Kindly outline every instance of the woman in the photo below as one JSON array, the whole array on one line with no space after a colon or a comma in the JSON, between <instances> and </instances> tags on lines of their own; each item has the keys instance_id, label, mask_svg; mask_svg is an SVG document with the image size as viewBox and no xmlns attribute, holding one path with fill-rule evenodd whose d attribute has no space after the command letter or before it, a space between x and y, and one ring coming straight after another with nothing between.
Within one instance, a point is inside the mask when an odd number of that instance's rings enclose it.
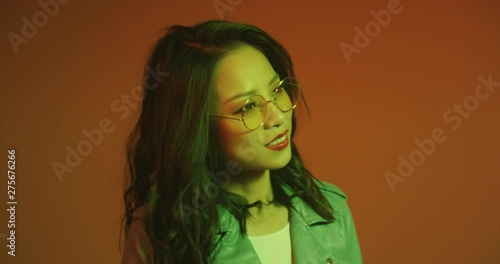
<instances>
[{"instance_id":1,"label":"woman","mask_svg":"<svg viewBox=\"0 0 500 264\"><path fill-rule=\"evenodd\" d=\"M300 101L304 103L288 52L270 36L257 27L245 24L220 21L209 21L190 27L172 26L158 42L152 52L144 79L144 95L141 115L128 141L128 174L130 185L125 193L125 210L126 236L123 263L362 263L355 227L344 193L333 185L317 180L304 166L293 140L296 124L294 109ZM151 77L152 68L160 72Z\"/></svg>"}]
</instances>

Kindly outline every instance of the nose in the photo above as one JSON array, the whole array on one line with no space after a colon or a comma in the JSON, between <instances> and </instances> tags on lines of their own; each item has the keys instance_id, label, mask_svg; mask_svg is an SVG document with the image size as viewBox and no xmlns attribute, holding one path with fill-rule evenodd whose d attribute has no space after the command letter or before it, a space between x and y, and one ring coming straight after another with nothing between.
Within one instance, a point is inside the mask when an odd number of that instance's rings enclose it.
<instances>
[{"instance_id":1,"label":"nose","mask_svg":"<svg viewBox=\"0 0 500 264\"><path fill-rule=\"evenodd\" d=\"M284 113L277 107L276 102L275 100L269 100L267 106L267 111L266 118L264 122L264 129L268 129L275 126L278 127L282 125L285 119Z\"/></svg>"}]
</instances>

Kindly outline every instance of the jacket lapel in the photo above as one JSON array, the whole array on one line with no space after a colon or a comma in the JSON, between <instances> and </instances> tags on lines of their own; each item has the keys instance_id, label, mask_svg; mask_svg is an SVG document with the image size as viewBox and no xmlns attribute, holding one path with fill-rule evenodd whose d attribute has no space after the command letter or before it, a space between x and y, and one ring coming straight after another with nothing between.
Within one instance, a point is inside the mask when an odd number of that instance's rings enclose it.
<instances>
[{"instance_id":1,"label":"jacket lapel","mask_svg":"<svg viewBox=\"0 0 500 264\"><path fill-rule=\"evenodd\" d=\"M290 227L293 258L293 262L298 264L317 263L330 263L328 259L330 259L332 264L335 259L331 254L331 250L328 247L324 237L328 235L326 226L333 223L319 215L299 197L294 197L291 201L292 208L290 210ZM291 195L292 191L286 186L282 186L287 195Z\"/></svg>"},{"instance_id":2,"label":"jacket lapel","mask_svg":"<svg viewBox=\"0 0 500 264\"><path fill-rule=\"evenodd\" d=\"M247 236L241 235L239 224L233 215L226 209L219 205L217 205L220 219L220 227L218 232L216 235L216 240L221 238L219 245L220 250L214 263L242 263L261 264L257 254L254 249L253 246Z\"/></svg>"},{"instance_id":3,"label":"jacket lapel","mask_svg":"<svg viewBox=\"0 0 500 264\"><path fill-rule=\"evenodd\" d=\"M337 229L332 222L319 215L303 201L298 196L291 199L290 217L290 230L293 262L297 264L320 263L336 263L336 260L332 254L332 249L330 246L343 241L331 241L332 228ZM220 221L220 228L215 239L222 238L221 243L219 243L220 250L218 253L215 263L242 263L261 264L257 254L247 236L240 234L239 224L232 214L220 205L218 206ZM283 190L287 195L291 195L293 192L288 186L284 185Z\"/></svg>"}]
</instances>

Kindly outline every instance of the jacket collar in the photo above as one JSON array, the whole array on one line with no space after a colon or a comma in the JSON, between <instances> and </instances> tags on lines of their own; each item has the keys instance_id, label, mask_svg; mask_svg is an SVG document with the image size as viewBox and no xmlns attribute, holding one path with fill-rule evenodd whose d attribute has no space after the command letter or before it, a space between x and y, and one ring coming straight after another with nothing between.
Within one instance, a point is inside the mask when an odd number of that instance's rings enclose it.
<instances>
[{"instance_id":1,"label":"jacket collar","mask_svg":"<svg viewBox=\"0 0 500 264\"><path fill-rule=\"evenodd\" d=\"M309 226L320 223L330 223L331 221L325 218L320 215L315 211L305 202L299 197L293 197L291 200L291 210L294 210L296 215L300 217L304 223L305 223ZM237 222L233 223L234 220L236 220L228 210L224 208L220 205L217 205L219 216L220 223L219 228L219 233L224 233L231 229L233 224L237 224ZM293 190L287 185L281 185L281 186L285 194L289 196L293 194Z\"/></svg>"},{"instance_id":2,"label":"jacket collar","mask_svg":"<svg viewBox=\"0 0 500 264\"><path fill-rule=\"evenodd\" d=\"M291 199L290 218L290 223L291 241L294 263L317 263L318 261L325 262L328 258L335 259L329 252L328 243L323 239L324 229L317 228L332 222L319 215L307 204L299 197L295 197ZM251 243L246 236L241 236L239 224L235 217L226 209L218 204L219 220L220 221L218 234L223 237L223 248L219 255L220 263L225 263L230 260L236 263L260 263ZM288 196L294 193L288 186L282 185L283 190ZM243 254L240 252L246 252L249 254Z\"/></svg>"},{"instance_id":3,"label":"jacket collar","mask_svg":"<svg viewBox=\"0 0 500 264\"><path fill-rule=\"evenodd\" d=\"M309 226L320 223L327 223L331 222L330 220L326 219L320 215L315 211L305 202L299 197L296 197L292 198L291 203L293 209L291 210L295 210L296 214ZM288 185L282 185L282 187L285 193L289 196L293 194L293 192Z\"/></svg>"}]
</instances>

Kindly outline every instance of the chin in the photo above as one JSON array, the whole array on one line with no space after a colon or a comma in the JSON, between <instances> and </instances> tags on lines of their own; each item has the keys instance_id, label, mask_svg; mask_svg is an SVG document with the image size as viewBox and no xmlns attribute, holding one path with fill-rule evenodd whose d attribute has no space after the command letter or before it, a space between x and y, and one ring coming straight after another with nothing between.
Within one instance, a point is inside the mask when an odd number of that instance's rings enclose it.
<instances>
[{"instance_id":1,"label":"chin","mask_svg":"<svg viewBox=\"0 0 500 264\"><path fill-rule=\"evenodd\" d=\"M288 147L280 151L271 150L262 146L261 148L249 147L245 148L246 146L236 149L231 150L229 155L227 157L228 159L236 161L242 169L247 170L273 170L282 168L286 166L290 161L292 156L291 145L288 146Z\"/></svg>"},{"instance_id":2,"label":"chin","mask_svg":"<svg viewBox=\"0 0 500 264\"><path fill-rule=\"evenodd\" d=\"M278 153L281 154L282 155L276 155L277 153L273 153L272 155L266 156L262 156L258 157L253 161L247 164L245 165L247 165L249 169L269 170L273 170L280 169L284 167L290 162L291 158L291 148L286 148L288 149L284 149L282 153Z\"/></svg>"}]
</instances>

